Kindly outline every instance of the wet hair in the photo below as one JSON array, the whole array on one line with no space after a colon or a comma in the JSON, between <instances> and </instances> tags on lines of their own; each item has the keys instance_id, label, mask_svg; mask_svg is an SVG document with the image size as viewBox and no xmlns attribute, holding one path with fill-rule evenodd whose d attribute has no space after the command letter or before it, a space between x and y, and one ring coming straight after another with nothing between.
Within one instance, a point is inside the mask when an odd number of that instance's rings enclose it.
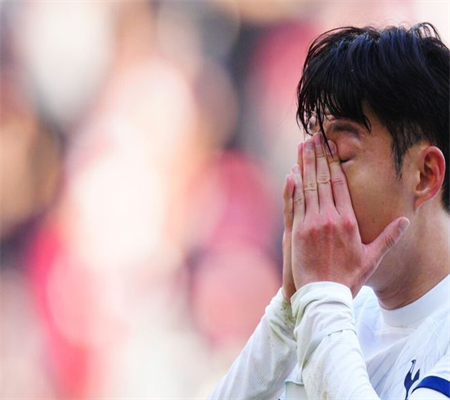
<instances>
[{"instance_id":1,"label":"wet hair","mask_svg":"<svg viewBox=\"0 0 450 400\"><path fill-rule=\"evenodd\" d=\"M417 143L424 141L436 146L443 152L447 166L443 190L443 203L445 210L450 211L449 192L449 104L450 51L442 41L435 27L429 23L420 23L408 29L404 27L390 27L379 29L372 27L346 27L334 29L323 33L311 44L303 68L303 73L297 89L297 120L307 132L310 119L314 115L324 136L323 122L326 115L330 114L337 118L347 118L364 125L370 132L370 123L364 112L367 106L388 130L392 137L392 153L398 179L401 179L403 160L407 150Z\"/></svg>"}]
</instances>

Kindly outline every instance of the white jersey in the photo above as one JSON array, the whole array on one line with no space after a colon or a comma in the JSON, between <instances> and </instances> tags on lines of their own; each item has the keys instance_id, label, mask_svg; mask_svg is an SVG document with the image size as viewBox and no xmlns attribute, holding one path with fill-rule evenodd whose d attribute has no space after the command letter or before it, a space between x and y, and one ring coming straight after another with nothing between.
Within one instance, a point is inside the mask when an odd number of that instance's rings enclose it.
<instances>
[{"instance_id":1,"label":"white jersey","mask_svg":"<svg viewBox=\"0 0 450 400\"><path fill-rule=\"evenodd\" d=\"M262 400L291 399L401 399L450 399L450 275L417 301L402 308L390 311L381 308L374 293L368 288L363 288L353 302L349 288L339 284L328 282L313 283L300 289L292 298L292 307L285 302L280 291L267 308L264 317L243 351L209 399Z\"/></svg>"}]
</instances>

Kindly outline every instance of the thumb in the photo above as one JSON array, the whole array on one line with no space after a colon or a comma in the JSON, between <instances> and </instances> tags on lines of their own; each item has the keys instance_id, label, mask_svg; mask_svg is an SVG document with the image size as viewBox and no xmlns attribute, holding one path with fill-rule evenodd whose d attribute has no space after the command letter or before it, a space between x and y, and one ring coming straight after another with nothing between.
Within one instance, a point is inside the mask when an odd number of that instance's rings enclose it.
<instances>
[{"instance_id":1,"label":"thumb","mask_svg":"<svg viewBox=\"0 0 450 400\"><path fill-rule=\"evenodd\" d=\"M377 238L368 246L370 252L373 256L375 260L375 264L377 265L388 251L395 246L406 230L410 224L409 218L404 217L400 217L389 224Z\"/></svg>"}]
</instances>

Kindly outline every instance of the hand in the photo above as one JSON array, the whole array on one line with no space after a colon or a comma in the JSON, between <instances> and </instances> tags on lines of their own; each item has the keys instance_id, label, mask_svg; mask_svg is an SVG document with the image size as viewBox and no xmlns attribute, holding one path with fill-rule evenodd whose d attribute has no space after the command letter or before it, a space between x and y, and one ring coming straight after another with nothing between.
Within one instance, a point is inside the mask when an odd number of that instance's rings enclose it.
<instances>
[{"instance_id":1,"label":"hand","mask_svg":"<svg viewBox=\"0 0 450 400\"><path fill-rule=\"evenodd\" d=\"M384 256L398 241L409 224L409 220L403 216L390 223L374 241L367 245L362 243L345 176L338 159L336 146L332 141L328 141L332 154L328 156L324 150L323 135L319 133L305 143L302 154L302 170L298 165L294 167L294 188L293 197L294 213L291 236L292 240L292 273L296 289L311 282L326 281L338 282L349 287L355 297L363 285L376 269Z\"/></svg>"}]
</instances>

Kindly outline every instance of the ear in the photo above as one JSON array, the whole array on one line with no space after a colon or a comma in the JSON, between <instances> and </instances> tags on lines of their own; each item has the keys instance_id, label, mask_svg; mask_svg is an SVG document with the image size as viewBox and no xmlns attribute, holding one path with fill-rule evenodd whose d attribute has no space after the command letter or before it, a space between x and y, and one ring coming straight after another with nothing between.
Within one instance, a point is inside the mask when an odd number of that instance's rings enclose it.
<instances>
[{"instance_id":1,"label":"ear","mask_svg":"<svg viewBox=\"0 0 450 400\"><path fill-rule=\"evenodd\" d=\"M418 177L415 188L415 199L414 206L416 210L423 204L438 195L442 187L445 176L445 168L446 168L444 155L440 149L434 146L427 146L421 151L417 160L418 173Z\"/></svg>"}]
</instances>

